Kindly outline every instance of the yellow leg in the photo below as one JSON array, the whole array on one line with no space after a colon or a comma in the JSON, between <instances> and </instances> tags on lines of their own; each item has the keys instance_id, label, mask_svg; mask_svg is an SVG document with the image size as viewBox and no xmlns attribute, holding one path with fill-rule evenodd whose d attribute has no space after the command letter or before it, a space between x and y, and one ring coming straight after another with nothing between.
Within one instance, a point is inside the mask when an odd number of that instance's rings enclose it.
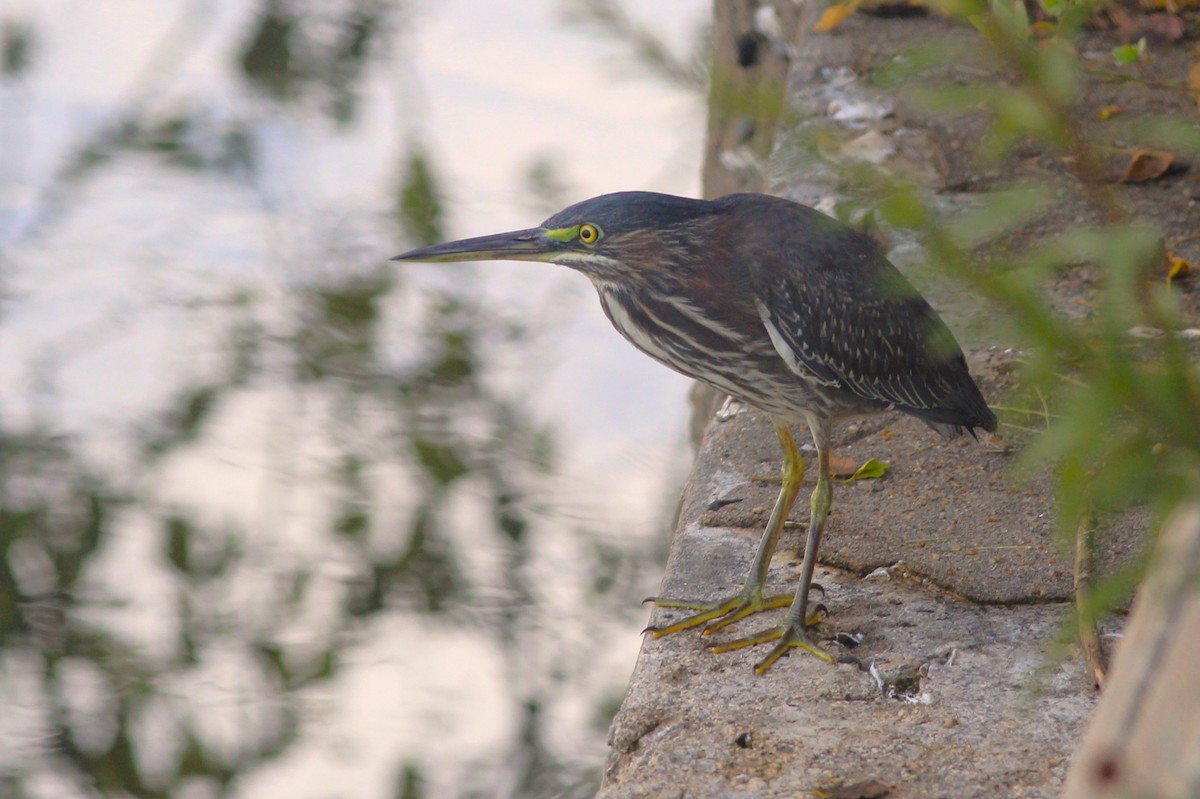
<instances>
[{"instance_id":1,"label":"yellow leg","mask_svg":"<svg viewBox=\"0 0 1200 799\"><path fill-rule=\"evenodd\" d=\"M766 528L758 546L747 580L741 591L729 597L710 603L654 598L654 603L661 607L690 609L699 611L672 624L661 627L649 627L645 630L656 638L680 631L704 625L703 634L709 634L748 616L765 610L787 606L792 598L787 595L763 597L763 587L766 581L771 559L776 548L786 520L798 496L805 473L805 465L788 424L776 420L775 427L784 455L781 489Z\"/></svg>"},{"instance_id":2,"label":"yellow leg","mask_svg":"<svg viewBox=\"0 0 1200 799\"><path fill-rule=\"evenodd\" d=\"M829 663L835 662L832 657L809 643L806 636L806 627L816 621L808 616L808 598L815 568L817 552L831 502L831 480L829 462L830 430L828 424L814 417L808 418L817 451L818 479L810 501L810 519L799 585L786 621L782 626L713 647L714 652L729 651L771 641L779 641L755 667L756 674L763 674L778 660L794 648L800 648Z\"/></svg>"}]
</instances>

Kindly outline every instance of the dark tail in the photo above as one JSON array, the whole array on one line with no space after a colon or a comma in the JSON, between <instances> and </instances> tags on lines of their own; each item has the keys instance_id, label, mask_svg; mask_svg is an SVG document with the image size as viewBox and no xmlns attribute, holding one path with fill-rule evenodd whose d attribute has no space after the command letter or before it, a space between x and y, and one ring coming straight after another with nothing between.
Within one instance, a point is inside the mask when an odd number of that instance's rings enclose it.
<instances>
[{"instance_id":1,"label":"dark tail","mask_svg":"<svg viewBox=\"0 0 1200 799\"><path fill-rule=\"evenodd\" d=\"M993 433L997 431L998 421L974 381L968 376L959 391L944 400L937 408L916 408L897 406L898 409L922 420L948 439L956 438L967 432L977 439L976 428Z\"/></svg>"}]
</instances>

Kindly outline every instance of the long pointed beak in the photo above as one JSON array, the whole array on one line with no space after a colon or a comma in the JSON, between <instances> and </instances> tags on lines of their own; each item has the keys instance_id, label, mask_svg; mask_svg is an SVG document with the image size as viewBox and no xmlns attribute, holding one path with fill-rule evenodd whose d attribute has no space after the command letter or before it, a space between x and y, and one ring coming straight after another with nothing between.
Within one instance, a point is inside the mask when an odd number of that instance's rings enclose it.
<instances>
[{"instance_id":1,"label":"long pointed beak","mask_svg":"<svg viewBox=\"0 0 1200 799\"><path fill-rule=\"evenodd\" d=\"M560 250L560 243L546 236L541 227L464 239L430 246L409 251L390 259L397 261L448 262L494 260L512 260L547 261Z\"/></svg>"}]
</instances>

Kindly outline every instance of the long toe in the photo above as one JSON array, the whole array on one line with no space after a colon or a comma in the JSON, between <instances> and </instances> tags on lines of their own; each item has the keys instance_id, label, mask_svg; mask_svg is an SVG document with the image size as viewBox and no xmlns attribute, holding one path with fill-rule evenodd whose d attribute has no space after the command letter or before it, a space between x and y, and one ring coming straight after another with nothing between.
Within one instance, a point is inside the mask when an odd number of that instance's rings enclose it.
<instances>
[{"instance_id":1,"label":"long toe","mask_svg":"<svg viewBox=\"0 0 1200 799\"><path fill-rule=\"evenodd\" d=\"M778 660L794 648L802 649L830 664L835 662L833 657L808 641L806 630L801 630L790 622L744 637L709 646L713 653L726 652L775 641L775 645L755 667L755 672L760 675L764 673Z\"/></svg>"},{"instance_id":2,"label":"long toe","mask_svg":"<svg viewBox=\"0 0 1200 799\"><path fill-rule=\"evenodd\" d=\"M803 630L797 630L792 624L780 630L777 643L760 662L755 665L754 669L756 674L763 675L775 662L795 648L801 649L830 664L835 663L835 659L830 655L809 642Z\"/></svg>"},{"instance_id":3,"label":"long toe","mask_svg":"<svg viewBox=\"0 0 1200 799\"><path fill-rule=\"evenodd\" d=\"M657 607L678 608L699 611L668 625L647 627L644 631L657 638L684 630L705 626L704 634L708 634L755 613L788 606L792 598L787 595L777 595L764 598L759 591L746 589L728 598L709 603L655 598L654 603Z\"/></svg>"}]
</instances>

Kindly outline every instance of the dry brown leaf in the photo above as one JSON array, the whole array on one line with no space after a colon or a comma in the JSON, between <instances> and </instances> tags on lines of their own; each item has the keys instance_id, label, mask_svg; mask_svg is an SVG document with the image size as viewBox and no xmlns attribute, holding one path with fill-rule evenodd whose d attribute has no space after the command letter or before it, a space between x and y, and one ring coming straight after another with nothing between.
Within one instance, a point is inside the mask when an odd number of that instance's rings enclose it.
<instances>
[{"instance_id":1,"label":"dry brown leaf","mask_svg":"<svg viewBox=\"0 0 1200 799\"><path fill-rule=\"evenodd\" d=\"M827 7L813 27L813 31L819 33L826 33L833 30L854 14L862 0L852 0L852 2L834 4Z\"/></svg>"},{"instance_id":2,"label":"dry brown leaf","mask_svg":"<svg viewBox=\"0 0 1200 799\"><path fill-rule=\"evenodd\" d=\"M852 457L839 455L835 453L830 453L830 467L831 475L838 477L849 477L855 474L860 465L859 461Z\"/></svg>"},{"instance_id":3,"label":"dry brown leaf","mask_svg":"<svg viewBox=\"0 0 1200 799\"><path fill-rule=\"evenodd\" d=\"M1138 150L1133 153L1124 174L1118 182L1125 183L1138 183L1154 181L1161 178L1168 173L1174 163L1175 157L1173 153L1161 151Z\"/></svg>"},{"instance_id":4,"label":"dry brown leaf","mask_svg":"<svg viewBox=\"0 0 1200 799\"><path fill-rule=\"evenodd\" d=\"M1168 269L1166 280L1167 285L1170 286L1174 280L1194 272L1195 268L1194 264L1187 260L1170 252L1167 253Z\"/></svg>"}]
</instances>

